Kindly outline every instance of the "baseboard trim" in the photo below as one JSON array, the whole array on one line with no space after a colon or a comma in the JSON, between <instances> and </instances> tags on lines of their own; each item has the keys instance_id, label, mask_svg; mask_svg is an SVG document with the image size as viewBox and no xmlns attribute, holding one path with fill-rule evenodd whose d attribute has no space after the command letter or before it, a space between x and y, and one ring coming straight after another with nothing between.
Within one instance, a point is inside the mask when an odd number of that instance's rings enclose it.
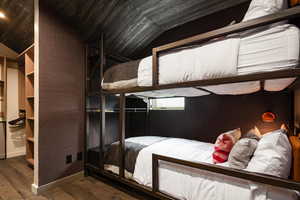
<instances>
[{"instance_id":1,"label":"baseboard trim","mask_svg":"<svg viewBox=\"0 0 300 200\"><path fill-rule=\"evenodd\" d=\"M32 184L32 192L36 195L42 194L43 193L53 188L65 183L74 181L84 177L84 173L85 172L81 171L77 173L63 178L57 180L41 186L37 186L36 184Z\"/></svg>"},{"instance_id":2,"label":"baseboard trim","mask_svg":"<svg viewBox=\"0 0 300 200\"><path fill-rule=\"evenodd\" d=\"M23 151L18 151L20 152L15 152L9 153L7 154L7 158L11 158L21 156L23 156L27 153Z\"/></svg>"}]
</instances>

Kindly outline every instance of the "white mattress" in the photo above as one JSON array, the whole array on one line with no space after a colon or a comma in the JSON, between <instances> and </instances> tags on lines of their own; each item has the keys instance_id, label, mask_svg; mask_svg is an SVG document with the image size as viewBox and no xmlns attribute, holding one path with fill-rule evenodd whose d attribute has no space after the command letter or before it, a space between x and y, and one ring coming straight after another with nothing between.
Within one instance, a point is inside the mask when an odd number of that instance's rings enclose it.
<instances>
[{"instance_id":1,"label":"white mattress","mask_svg":"<svg viewBox=\"0 0 300 200\"><path fill-rule=\"evenodd\" d=\"M289 67L293 67L297 65L299 60L299 30L295 25L283 24L258 33L247 36L242 37L240 41L240 47L238 61L238 75L247 74L265 71L272 71L276 70L285 69Z\"/></svg>"},{"instance_id":2,"label":"white mattress","mask_svg":"<svg viewBox=\"0 0 300 200\"><path fill-rule=\"evenodd\" d=\"M238 75L250 74L255 73L273 71L297 67L299 60L299 52L300 44L299 46L300 34L299 29L293 25L286 24L284 25L280 25L264 31L241 38L238 62ZM203 87L205 89L221 95L225 94L234 95L254 93L260 90L260 81L252 82L239 83L227 84ZM287 78L289 79L267 80L265 83L265 91L281 91L290 85L295 79L293 78Z\"/></svg>"},{"instance_id":3,"label":"white mattress","mask_svg":"<svg viewBox=\"0 0 300 200\"><path fill-rule=\"evenodd\" d=\"M160 191L182 200L197 200L201 199L218 200L231 200L235 199L252 200L293 200L297 199L296 192L292 191L271 187L256 183L218 174L211 173L206 171L193 169L191 168L164 162L160 162L159 175ZM135 169L133 177L137 182L148 187L152 187L152 154L155 153L157 154L195 162L203 162L212 163L213 144L183 139L170 138L154 144L141 150L137 158Z\"/></svg>"}]
</instances>

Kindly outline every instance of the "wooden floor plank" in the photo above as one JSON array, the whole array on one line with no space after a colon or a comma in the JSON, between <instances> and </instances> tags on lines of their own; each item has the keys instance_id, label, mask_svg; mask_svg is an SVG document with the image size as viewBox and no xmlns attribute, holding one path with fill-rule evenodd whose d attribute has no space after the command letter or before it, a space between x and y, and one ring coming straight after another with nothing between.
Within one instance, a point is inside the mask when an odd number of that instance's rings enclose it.
<instances>
[{"instance_id":1,"label":"wooden floor plank","mask_svg":"<svg viewBox=\"0 0 300 200\"><path fill-rule=\"evenodd\" d=\"M74 198L69 194L63 191L61 188L57 187L57 188L52 189L44 193L43 196L47 198L49 200L74 200Z\"/></svg>"},{"instance_id":2,"label":"wooden floor plank","mask_svg":"<svg viewBox=\"0 0 300 200\"><path fill-rule=\"evenodd\" d=\"M123 192L117 190L107 185L106 184L104 188L102 184L97 185L85 178L85 179L78 180L78 181L74 183L74 184L78 185L85 190L90 192L95 196L96 196L98 200L113 200L117 199L124 200L138 200L135 198L130 196Z\"/></svg>"},{"instance_id":3,"label":"wooden floor plank","mask_svg":"<svg viewBox=\"0 0 300 200\"><path fill-rule=\"evenodd\" d=\"M32 182L27 180L27 179L24 175L14 168L11 167L8 163L8 162L3 161L0 165L0 170L2 174L10 184L14 186L15 190L25 199L44 200L46 200L47 199L41 196L35 196L31 191L31 186Z\"/></svg>"},{"instance_id":4,"label":"wooden floor plank","mask_svg":"<svg viewBox=\"0 0 300 200\"><path fill-rule=\"evenodd\" d=\"M20 160L22 159L8 159L7 161L8 165L15 169L16 170L20 173L25 177L26 177L29 182L32 183L33 181L33 169L28 166L26 161L26 163L25 163L21 161L25 159Z\"/></svg>"},{"instance_id":5,"label":"wooden floor plank","mask_svg":"<svg viewBox=\"0 0 300 200\"><path fill-rule=\"evenodd\" d=\"M65 184L59 187L63 189L64 193L65 192L72 196L75 200L87 200L85 199L92 200L97 200L97 197L93 194L88 191L83 189L83 188L78 185L74 183L67 183L69 184Z\"/></svg>"},{"instance_id":6,"label":"wooden floor plank","mask_svg":"<svg viewBox=\"0 0 300 200\"><path fill-rule=\"evenodd\" d=\"M41 195L35 196L31 191L31 185L33 181L33 171L28 165L24 157L18 157L5 160L0 160L0 200L134 200L145 199L143 198L137 198L133 197L128 194L102 182L95 179L91 177L84 177L72 182L63 184L56 187L46 192Z\"/></svg>"},{"instance_id":7,"label":"wooden floor plank","mask_svg":"<svg viewBox=\"0 0 300 200\"><path fill-rule=\"evenodd\" d=\"M16 191L12 185L8 182L4 176L0 173L0 195L1 199L6 200L21 200L23 199L21 195Z\"/></svg>"}]
</instances>

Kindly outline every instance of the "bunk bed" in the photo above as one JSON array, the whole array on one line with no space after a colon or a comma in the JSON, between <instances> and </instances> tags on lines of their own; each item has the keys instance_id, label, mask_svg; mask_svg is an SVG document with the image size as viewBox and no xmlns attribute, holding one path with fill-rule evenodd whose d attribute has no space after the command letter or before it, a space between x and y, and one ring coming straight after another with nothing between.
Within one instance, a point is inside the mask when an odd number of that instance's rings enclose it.
<instances>
[{"instance_id":1,"label":"bunk bed","mask_svg":"<svg viewBox=\"0 0 300 200\"><path fill-rule=\"evenodd\" d=\"M272 91L293 90L298 84L300 73L299 65L300 33L298 28L284 21L295 18L300 17L300 6L283 10L285 1L277 1L283 6L264 13L259 11L259 16L255 16L251 9L258 7L255 0L251 4L243 22L162 46L153 49L152 56L136 61L132 61L116 65L110 68L104 73L105 58L103 34L99 43L100 47L100 80L102 84L100 95L100 141L96 152L98 159L99 168L85 163L86 172L96 177L103 176L142 191L156 198L165 199L200 199L204 198L219 199L257 199L261 198L273 200L282 199L297 199L300 191L300 183L297 176L299 169L299 155L299 142L293 134L294 130L293 123L289 125L291 129L286 135L280 130L275 131L280 138L284 153L275 158L284 160L279 165L283 172L275 173L256 170L239 170L228 167L226 164L218 165L211 163L213 149L213 144L183 139L145 136L125 139L126 95L151 98L179 96L188 97L202 96L211 94L220 95L236 95L254 93L261 90ZM103 135L106 130L105 123L106 95L116 95L119 101L118 141L105 147ZM287 170L292 164L293 163L292 177ZM274 169L271 164L266 168ZM277 150L269 151L276 154ZM273 145L275 150L277 143ZM290 157L293 151L295 155Z\"/></svg>"}]
</instances>

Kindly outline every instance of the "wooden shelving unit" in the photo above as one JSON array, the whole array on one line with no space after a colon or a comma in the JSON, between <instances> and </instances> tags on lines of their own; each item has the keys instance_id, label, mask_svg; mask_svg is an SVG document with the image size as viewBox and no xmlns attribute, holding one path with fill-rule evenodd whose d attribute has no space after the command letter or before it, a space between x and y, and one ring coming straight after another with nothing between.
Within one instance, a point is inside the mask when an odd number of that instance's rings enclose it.
<instances>
[{"instance_id":1,"label":"wooden shelving unit","mask_svg":"<svg viewBox=\"0 0 300 200\"><path fill-rule=\"evenodd\" d=\"M7 138L6 125L7 105L7 58L5 57L0 56L0 121L1 135L0 135L2 143L0 146L1 146L0 151L0 155L1 153L0 159L5 159L7 155L6 138Z\"/></svg>"},{"instance_id":2,"label":"wooden shelving unit","mask_svg":"<svg viewBox=\"0 0 300 200\"><path fill-rule=\"evenodd\" d=\"M32 48L27 49L25 53L24 52L25 62L25 75L26 73L25 80L25 100L26 120L26 139L27 137L26 144L26 159L29 164L29 165L34 166L34 46L30 47Z\"/></svg>"},{"instance_id":3,"label":"wooden shelving unit","mask_svg":"<svg viewBox=\"0 0 300 200\"><path fill-rule=\"evenodd\" d=\"M6 120L6 116L7 108L6 104L7 88L6 81L7 83L7 58L5 57L0 57L0 103L1 107L0 116L1 121L5 122Z\"/></svg>"},{"instance_id":4,"label":"wooden shelving unit","mask_svg":"<svg viewBox=\"0 0 300 200\"><path fill-rule=\"evenodd\" d=\"M34 138L33 137L29 137L26 139L30 142L34 142Z\"/></svg>"},{"instance_id":5,"label":"wooden shelving unit","mask_svg":"<svg viewBox=\"0 0 300 200\"><path fill-rule=\"evenodd\" d=\"M26 73L26 76L29 77L34 77L34 71L33 71Z\"/></svg>"},{"instance_id":6,"label":"wooden shelving unit","mask_svg":"<svg viewBox=\"0 0 300 200\"><path fill-rule=\"evenodd\" d=\"M26 98L29 100L34 100L34 96L27 96Z\"/></svg>"},{"instance_id":7,"label":"wooden shelving unit","mask_svg":"<svg viewBox=\"0 0 300 200\"><path fill-rule=\"evenodd\" d=\"M34 159L32 158L28 158L26 159L29 164L33 166L34 164Z\"/></svg>"}]
</instances>

